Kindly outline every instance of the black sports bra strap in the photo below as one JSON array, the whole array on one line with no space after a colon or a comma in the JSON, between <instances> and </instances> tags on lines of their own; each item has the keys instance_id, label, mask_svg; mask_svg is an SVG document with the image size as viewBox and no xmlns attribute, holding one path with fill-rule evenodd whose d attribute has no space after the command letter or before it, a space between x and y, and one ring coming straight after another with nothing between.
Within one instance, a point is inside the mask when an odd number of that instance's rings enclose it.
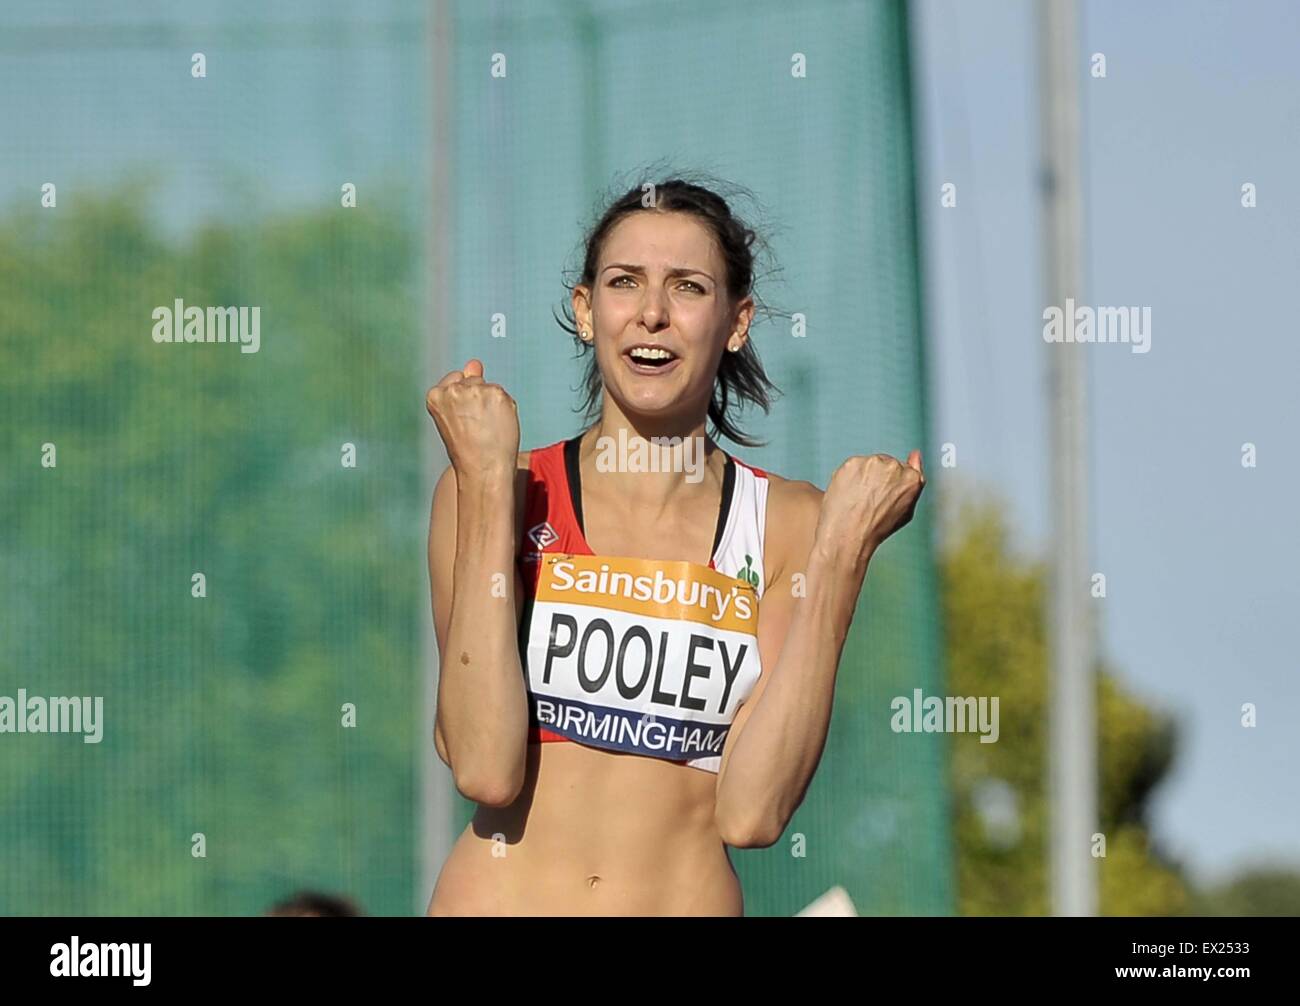
<instances>
[{"instance_id":1,"label":"black sports bra strap","mask_svg":"<svg viewBox=\"0 0 1300 1006\"><path fill-rule=\"evenodd\" d=\"M581 439L584 433L580 433L565 443L564 454L568 486L573 510L580 530L585 537L585 526L582 507L581 480L579 454Z\"/></svg>"},{"instance_id":2,"label":"black sports bra strap","mask_svg":"<svg viewBox=\"0 0 1300 1006\"><path fill-rule=\"evenodd\" d=\"M580 531L585 535L585 526L582 505L580 459L579 454L583 432L564 442L564 456L567 479L571 503ZM725 461L722 492L710 557L710 562L720 546L730 511L735 489L735 463L730 454L723 450Z\"/></svg>"},{"instance_id":3,"label":"black sports bra strap","mask_svg":"<svg viewBox=\"0 0 1300 1006\"><path fill-rule=\"evenodd\" d=\"M715 533L710 554L710 562L718 551L731 509L736 477L735 464L730 454L724 451L725 464L722 491L718 516L715 529Z\"/></svg>"}]
</instances>

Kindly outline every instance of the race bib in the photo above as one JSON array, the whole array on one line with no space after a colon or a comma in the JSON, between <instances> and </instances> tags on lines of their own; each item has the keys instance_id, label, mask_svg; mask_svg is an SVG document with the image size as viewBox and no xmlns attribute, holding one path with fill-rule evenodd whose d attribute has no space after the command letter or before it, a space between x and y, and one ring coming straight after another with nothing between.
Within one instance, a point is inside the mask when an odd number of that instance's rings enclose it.
<instances>
[{"instance_id":1,"label":"race bib","mask_svg":"<svg viewBox=\"0 0 1300 1006\"><path fill-rule=\"evenodd\" d=\"M749 696L761 672L757 635L758 599L754 586L695 563L581 555L543 555L528 624L525 667L533 722L574 741L609 749L678 760L720 755L737 708Z\"/></svg>"}]
</instances>

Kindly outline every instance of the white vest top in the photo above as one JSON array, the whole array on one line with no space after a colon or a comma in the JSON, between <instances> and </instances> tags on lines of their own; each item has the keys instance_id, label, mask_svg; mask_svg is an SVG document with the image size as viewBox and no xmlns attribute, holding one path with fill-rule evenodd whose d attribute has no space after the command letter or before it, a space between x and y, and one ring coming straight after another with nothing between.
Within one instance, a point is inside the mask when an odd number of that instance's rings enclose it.
<instances>
[{"instance_id":1,"label":"white vest top","mask_svg":"<svg viewBox=\"0 0 1300 1006\"><path fill-rule=\"evenodd\" d=\"M525 528L517 556L527 595L520 640L530 704L530 739L534 742L567 740L607 749L666 759L715 773L720 770L721 752L737 709L750 696L762 670L756 635L758 607L765 585L763 564L768 474L727 455L712 557L708 565L593 554L584 537L577 437L532 451Z\"/></svg>"}]
</instances>

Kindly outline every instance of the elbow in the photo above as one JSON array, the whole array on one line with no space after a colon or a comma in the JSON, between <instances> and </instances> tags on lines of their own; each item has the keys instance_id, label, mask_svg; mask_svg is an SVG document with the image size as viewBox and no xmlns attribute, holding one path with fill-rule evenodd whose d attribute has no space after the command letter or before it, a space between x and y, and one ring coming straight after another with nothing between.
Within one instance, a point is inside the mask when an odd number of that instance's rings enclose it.
<instances>
[{"instance_id":1,"label":"elbow","mask_svg":"<svg viewBox=\"0 0 1300 1006\"><path fill-rule=\"evenodd\" d=\"M514 803L523 789L523 771L509 773L498 771L473 773L465 771L456 772L453 768L453 775L457 789L466 799L481 805L491 807L507 807Z\"/></svg>"},{"instance_id":2,"label":"elbow","mask_svg":"<svg viewBox=\"0 0 1300 1006\"><path fill-rule=\"evenodd\" d=\"M458 780L457 787L458 791L467 799L477 804L488 807L497 808L507 807L514 803L518 796L520 789L508 785L484 786L461 784Z\"/></svg>"},{"instance_id":3,"label":"elbow","mask_svg":"<svg viewBox=\"0 0 1300 1006\"><path fill-rule=\"evenodd\" d=\"M752 818L746 820L738 821L723 819L717 821L719 834L726 845L736 848L766 848L775 844L781 837L785 829L784 823L774 819Z\"/></svg>"},{"instance_id":4,"label":"elbow","mask_svg":"<svg viewBox=\"0 0 1300 1006\"><path fill-rule=\"evenodd\" d=\"M499 759L494 763L485 763L481 757L475 757L473 751L452 752L439 725L435 729L435 746L438 756L450 768L456 790L468 800L488 807L505 807L511 805L518 797L523 788L525 779L525 758L521 756L514 765L502 763Z\"/></svg>"}]
</instances>

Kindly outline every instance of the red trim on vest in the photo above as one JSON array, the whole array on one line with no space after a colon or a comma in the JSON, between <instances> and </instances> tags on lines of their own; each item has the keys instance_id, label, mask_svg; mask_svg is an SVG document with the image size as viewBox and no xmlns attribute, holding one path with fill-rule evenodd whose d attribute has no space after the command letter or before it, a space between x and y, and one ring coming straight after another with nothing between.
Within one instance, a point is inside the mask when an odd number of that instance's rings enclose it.
<instances>
[{"instance_id":1,"label":"red trim on vest","mask_svg":"<svg viewBox=\"0 0 1300 1006\"><path fill-rule=\"evenodd\" d=\"M525 498L523 532L516 549L516 563L529 597L534 594L540 573L540 560L526 561L529 555L554 553L588 555L595 555L583 535L573 508L564 455L565 440L530 451L529 474ZM545 727L529 725L528 743L573 742L570 738L554 732ZM548 524L555 538L540 546L531 534L536 530L543 541L552 536L542 526ZM676 764L686 764L688 760L669 760Z\"/></svg>"},{"instance_id":2,"label":"red trim on vest","mask_svg":"<svg viewBox=\"0 0 1300 1006\"><path fill-rule=\"evenodd\" d=\"M520 562L529 573L524 579L530 590L536 587L538 562L523 563L524 557L530 553L594 554L582 535L572 505L564 459L564 441L531 452L524 513L523 534L516 552ZM542 537L542 545L533 536L534 531ZM550 531L546 531L543 525L549 525Z\"/></svg>"},{"instance_id":3,"label":"red trim on vest","mask_svg":"<svg viewBox=\"0 0 1300 1006\"><path fill-rule=\"evenodd\" d=\"M594 554L582 534L572 505L564 456L565 441L531 451L524 512L523 533L516 550L516 560L526 590L531 597L536 588L541 566L540 560L527 560L530 555L554 553L589 555ZM529 743L563 742L571 739L539 726L529 726Z\"/></svg>"}]
</instances>

